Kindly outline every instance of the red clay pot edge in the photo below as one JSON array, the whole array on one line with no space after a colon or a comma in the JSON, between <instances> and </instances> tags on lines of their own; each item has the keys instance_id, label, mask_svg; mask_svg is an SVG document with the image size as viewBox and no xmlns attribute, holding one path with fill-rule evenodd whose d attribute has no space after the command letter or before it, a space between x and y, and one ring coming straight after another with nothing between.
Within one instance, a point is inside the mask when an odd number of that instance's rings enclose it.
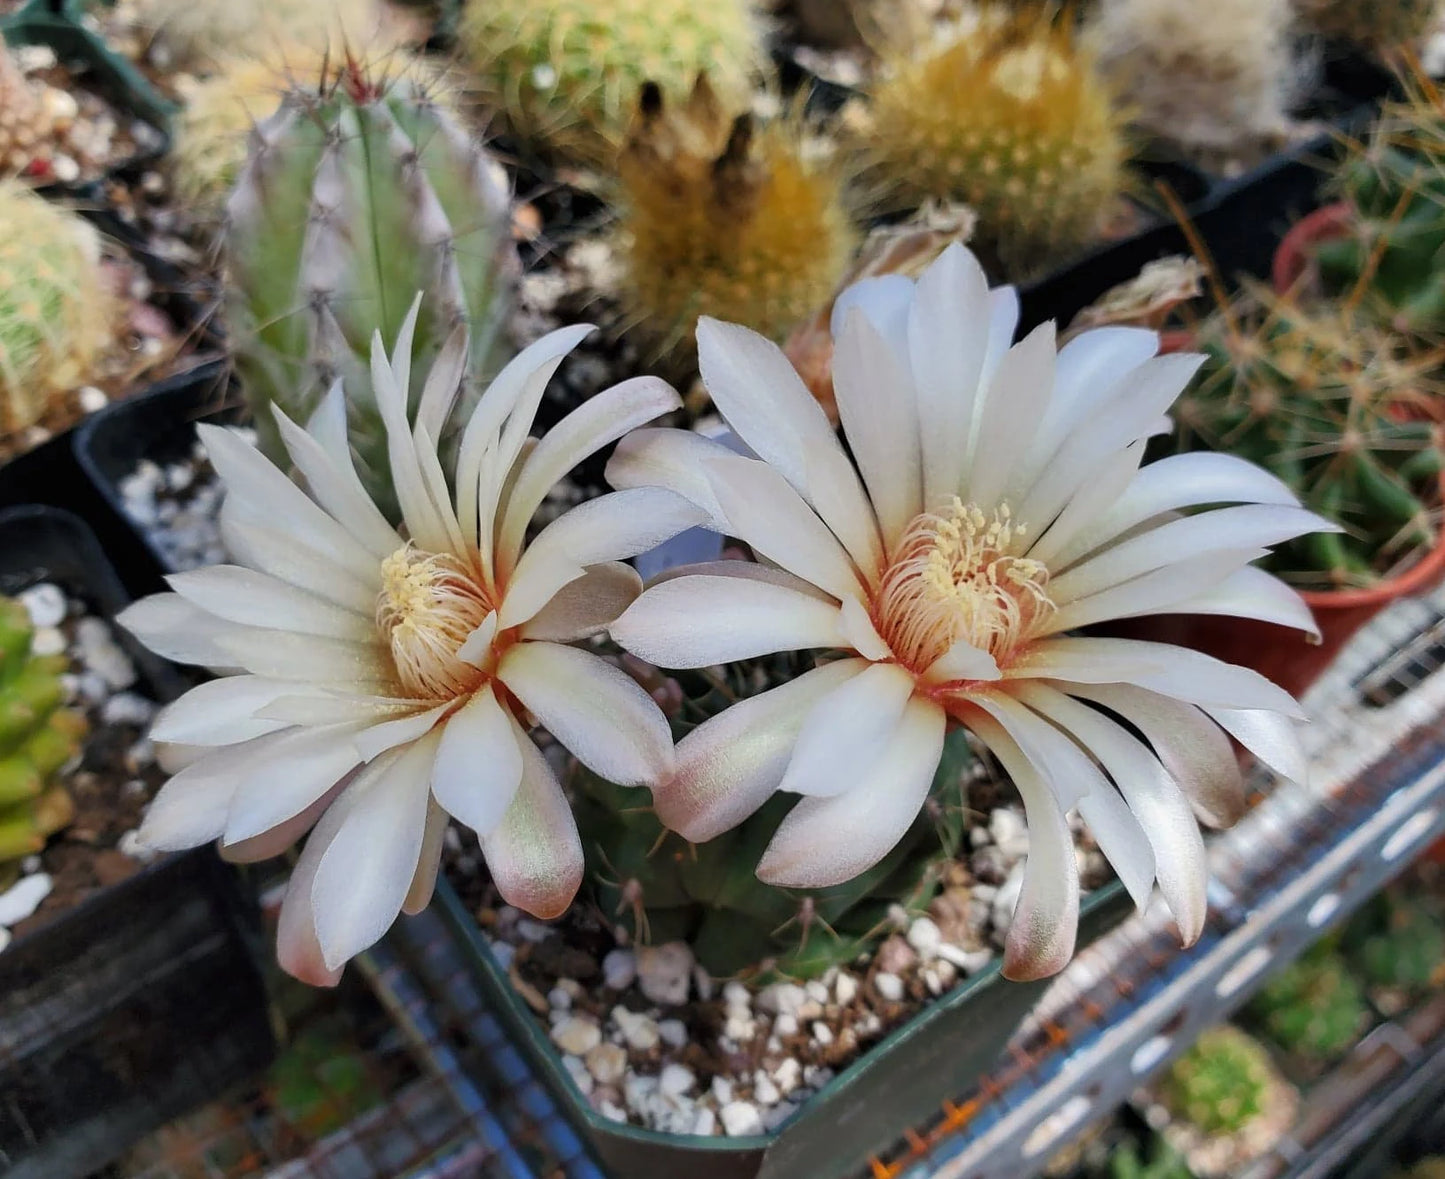
<instances>
[{"instance_id":1,"label":"red clay pot edge","mask_svg":"<svg viewBox=\"0 0 1445 1179\"><path fill-rule=\"evenodd\" d=\"M1324 206L1307 215L1292 226L1281 240L1273 257L1271 269L1271 282L1275 292L1280 295L1287 294L1305 273L1310 261L1310 247L1319 242L1336 239L1346 235L1353 212L1352 206L1347 202L1336 202Z\"/></svg>"}]
</instances>

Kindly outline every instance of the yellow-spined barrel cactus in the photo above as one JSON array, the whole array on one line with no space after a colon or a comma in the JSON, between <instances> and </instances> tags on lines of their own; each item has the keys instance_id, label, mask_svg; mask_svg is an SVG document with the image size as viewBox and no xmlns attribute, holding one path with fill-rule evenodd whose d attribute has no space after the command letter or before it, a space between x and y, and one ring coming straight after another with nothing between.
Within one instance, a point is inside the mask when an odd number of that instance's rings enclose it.
<instances>
[{"instance_id":1,"label":"yellow-spined barrel cactus","mask_svg":"<svg viewBox=\"0 0 1445 1179\"><path fill-rule=\"evenodd\" d=\"M410 75L377 78L350 64L325 86L289 90L278 109L252 136L250 154L227 205L228 301L236 366L263 445L278 459L284 458L269 405L276 404L294 420L303 422L335 379L345 379L351 439L371 494L395 515L383 422L369 393L368 360L373 334L394 340L418 292L423 295L415 337L413 375L417 386L447 337L460 324L470 330L468 391L473 397L508 354L508 326L519 265L510 230L510 192L504 172L473 136Z\"/></svg>"},{"instance_id":2,"label":"yellow-spined barrel cactus","mask_svg":"<svg viewBox=\"0 0 1445 1179\"><path fill-rule=\"evenodd\" d=\"M20 430L40 420L54 399L86 381L111 339L115 301L103 280L99 236L79 217L47 202L18 181L0 181L0 434Z\"/></svg>"},{"instance_id":3,"label":"yellow-spined barrel cactus","mask_svg":"<svg viewBox=\"0 0 1445 1179\"><path fill-rule=\"evenodd\" d=\"M758 128L749 114L730 119L706 80L701 80L681 112L664 111L661 91L647 87L638 122L620 159L622 298L631 320L665 352L690 351L699 314L744 325L779 340L830 298L851 257L856 237L845 204L837 164L808 155L799 120L787 117Z\"/></svg>"},{"instance_id":4,"label":"yellow-spined barrel cactus","mask_svg":"<svg viewBox=\"0 0 1445 1179\"><path fill-rule=\"evenodd\" d=\"M41 850L49 836L70 823L75 808L63 785L56 781L57 772L76 756L87 725L82 715L61 707L65 694L60 675L68 665L64 655L38 656L31 652L33 630L26 608L16 600L0 597L0 885L14 872L14 861Z\"/></svg>"},{"instance_id":5,"label":"yellow-spined barrel cactus","mask_svg":"<svg viewBox=\"0 0 1445 1179\"><path fill-rule=\"evenodd\" d=\"M930 48L890 59L875 87L864 137L866 174L877 200L886 207L917 207L927 198L965 202L979 214L974 246L1015 279L1066 257L1093 241L1113 211L1126 184L1128 151L1120 117L1088 51L1075 41L1072 30L1041 15L989 7L960 22Z\"/></svg>"},{"instance_id":6,"label":"yellow-spined barrel cactus","mask_svg":"<svg viewBox=\"0 0 1445 1179\"><path fill-rule=\"evenodd\" d=\"M511 130L531 143L586 162L609 163L624 139L644 85L651 81L671 100L683 100L700 72L706 72L721 95L736 100L747 94L750 77L762 58L757 14L748 0L489 0L466 4L459 25L459 42L474 71L483 104L503 113Z\"/></svg>"},{"instance_id":7,"label":"yellow-spined barrel cactus","mask_svg":"<svg viewBox=\"0 0 1445 1179\"><path fill-rule=\"evenodd\" d=\"M1378 53L1407 48L1421 40L1431 29L1438 6L1434 0L1296 0L1300 15L1306 25L1323 36Z\"/></svg>"}]
</instances>

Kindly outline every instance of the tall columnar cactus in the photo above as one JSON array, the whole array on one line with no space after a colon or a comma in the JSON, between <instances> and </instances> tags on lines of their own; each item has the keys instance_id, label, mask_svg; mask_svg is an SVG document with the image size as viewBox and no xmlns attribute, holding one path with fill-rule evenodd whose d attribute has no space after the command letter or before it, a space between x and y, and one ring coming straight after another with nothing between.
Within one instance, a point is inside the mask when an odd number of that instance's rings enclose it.
<instances>
[{"instance_id":1,"label":"tall columnar cactus","mask_svg":"<svg viewBox=\"0 0 1445 1179\"><path fill-rule=\"evenodd\" d=\"M1306 26L1325 37L1378 53L1407 48L1419 41L1430 31L1438 7L1435 0L1295 0L1300 15Z\"/></svg>"},{"instance_id":2,"label":"tall columnar cactus","mask_svg":"<svg viewBox=\"0 0 1445 1179\"><path fill-rule=\"evenodd\" d=\"M0 434L21 430L42 418L55 399L87 380L112 337L114 299L104 283L99 237L85 221L41 198L17 181L0 181L0 333Z\"/></svg>"},{"instance_id":3,"label":"tall columnar cactus","mask_svg":"<svg viewBox=\"0 0 1445 1179\"><path fill-rule=\"evenodd\" d=\"M236 364L264 446L279 459L283 455L269 406L274 402L296 421L304 421L336 378L345 380L351 438L370 492L395 515L382 419L369 393L368 358L374 333L394 340L418 292L423 294L414 347L413 384L418 387L445 339L460 324L470 328L469 393L473 397L508 355L508 328L519 264L510 233L510 193L503 170L462 125L409 74L374 78L362 67L349 63L321 87L293 88L252 137L250 155L227 206L228 301Z\"/></svg>"},{"instance_id":4,"label":"tall columnar cactus","mask_svg":"<svg viewBox=\"0 0 1445 1179\"><path fill-rule=\"evenodd\" d=\"M645 944L686 939L704 968L718 978L769 967L786 977L811 978L855 958L893 932L888 910L895 904L914 915L924 912L939 886L943 869L958 851L965 803L963 779L974 760L963 731L950 735L927 807L895 849L874 868L841 886L818 891L788 890L764 884L755 875L756 862L794 800L779 794L736 828L703 844L692 844L661 825L654 812L624 788L613 786L579 766L572 775L574 803L596 901L603 914ZM721 685L686 700L675 728L688 729L691 720L718 712L737 689L758 687L757 676L780 683L779 670L793 658L779 655L769 662L729 669L726 691ZM708 686L688 675L685 687L698 690Z\"/></svg>"},{"instance_id":5,"label":"tall columnar cactus","mask_svg":"<svg viewBox=\"0 0 1445 1179\"><path fill-rule=\"evenodd\" d=\"M1276 548L1271 567L1309 588L1343 588L1371 584L1411 554L1436 543L1438 529L1430 514L1442 462L1437 427L1422 419L1435 397L1430 377L1435 361L1409 354L1397 338L1356 317L1346 308L1326 305L1312 310L1257 290L1206 324L1200 342L1209 359L1175 410L1182 448L1226 451L1252 460L1285 480L1310 508L1346 527L1344 534L1317 533Z\"/></svg>"},{"instance_id":6,"label":"tall columnar cactus","mask_svg":"<svg viewBox=\"0 0 1445 1179\"><path fill-rule=\"evenodd\" d=\"M610 165L622 143L645 84L654 83L671 102L683 100L700 72L707 72L719 93L730 102L746 98L751 76L762 60L759 24L752 0L523 0L488 0L464 6L458 31L461 48L472 67L483 104L503 113L511 130L531 143L582 161Z\"/></svg>"},{"instance_id":7,"label":"tall columnar cactus","mask_svg":"<svg viewBox=\"0 0 1445 1179\"><path fill-rule=\"evenodd\" d=\"M883 207L916 207L928 198L963 202L975 208L979 221L974 244L1016 278L1078 250L1097 238L1127 182L1124 125L1089 53L1067 28L1034 13L1013 14L994 5L961 23L933 48L890 59L874 92L864 142L866 177Z\"/></svg>"},{"instance_id":8,"label":"tall columnar cactus","mask_svg":"<svg viewBox=\"0 0 1445 1179\"><path fill-rule=\"evenodd\" d=\"M829 299L850 258L856 237L844 202L842 180L836 163L811 157L804 149L805 130L796 118L786 118L757 128L750 114L731 119L706 78L700 78L683 110L664 111L662 94L655 86L646 87L638 122L619 160L621 255L625 270L621 295L630 318L665 351L691 349L697 317L707 315L746 326L778 340Z\"/></svg>"},{"instance_id":9,"label":"tall columnar cactus","mask_svg":"<svg viewBox=\"0 0 1445 1179\"><path fill-rule=\"evenodd\" d=\"M1222 1025L1203 1032L1192 1047L1168 1069L1159 1087L1160 1098L1172 1114L1208 1135L1238 1133L1264 1112L1270 1088L1279 1081L1266 1049L1246 1033L1230 1025Z\"/></svg>"},{"instance_id":10,"label":"tall columnar cactus","mask_svg":"<svg viewBox=\"0 0 1445 1179\"><path fill-rule=\"evenodd\" d=\"M1335 946L1322 942L1270 980L1249 1005L1248 1012L1260 1032L1285 1049L1309 1060L1325 1060L1338 1054L1353 1044L1370 1017L1362 987Z\"/></svg>"},{"instance_id":11,"label":"tall columnar cactus","mask_svg":"<svg viewBox=\"0 0 1445 1179\"><path fill-rule=\"evenodd\" d=\"M67 665L64 655L40 656L31 653L33 630L25 606L11 598L0 598L0 885L14 873L16 860L39 851L49 836L70 823L75 808L64 786L55 780L57 772L77 754L86 726L83 716L62 707L65 694L60 675Z\"/></svg>"}]
</instances>

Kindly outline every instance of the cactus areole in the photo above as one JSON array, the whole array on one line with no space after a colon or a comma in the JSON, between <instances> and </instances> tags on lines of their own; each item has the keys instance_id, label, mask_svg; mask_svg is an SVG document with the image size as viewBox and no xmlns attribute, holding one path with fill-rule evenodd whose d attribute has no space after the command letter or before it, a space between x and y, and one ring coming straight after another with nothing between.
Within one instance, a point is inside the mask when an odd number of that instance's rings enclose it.
<instances>
[{"instance_id":1,"label":"cactus areole","mask_svg":"<svg viewBox=\"0 0 1445 1179\"><path fill-rule=\"evenodd\" d=\"M509 356L506 328L519 265L509 231L509 188L500 167L450 114L431 101L415 79L376 77L350 61L316 88L291 90L274 115L254 128L248 160L227 206L228 302L236 366L265 448L278 459L283 454L268 405L275 402L295 420L306 420L335 379L345 381L350 436L368 489L392 518L397 518L395 492L388 484L385 431L371 396L367 368L373 334L393 340L419 291L424 295L415 338L415 373L424 374L452 328L465 323L471 339L465 397L470 398Z\"/></svg>"}]
</instances>

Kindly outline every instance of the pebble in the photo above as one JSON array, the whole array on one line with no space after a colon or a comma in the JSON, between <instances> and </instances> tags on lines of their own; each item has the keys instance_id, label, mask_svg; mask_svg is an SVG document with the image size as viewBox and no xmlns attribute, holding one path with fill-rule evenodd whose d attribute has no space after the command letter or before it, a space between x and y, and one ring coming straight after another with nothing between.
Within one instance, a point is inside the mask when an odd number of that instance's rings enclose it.
<instances>
[{"instance_id":1,"label":"pebble","mask_svg":"<svg viewBox=\"0 0 1445 1179\"><path fill-rule=\"evenodd\" d=\"M55 627L40 627L35 630L32 637L31 650L36 655L45 656L61 654L67 648L64 633Z\"/></svg>"},{"instance_id":2,"label":"pebble","mask_svg":"<svg viewBox=\"0 0 1445 1179\"><path fill-rule=\"evenodd\" d=\"M549 927L529 918L523 917L516 922L516 932L523 940L535 944L539 944L551 936L553 931Z\"/></svg>"},{"instance_id":3,"label":"pebble","mask_svg":"<svg viewBox=\"0 0 1445 1179\"><path fill-rule=\"evenodd\" d=\"M124 724L142 726L149 724L158 708L155 703L134 692L118 692L107 700L101 710L101 719L108 724Z\"/></svg>"},{"instance_id":4,"label":"pebble","mask_svg":"<svg viewBox=\"0 0 1445 1179\"><path fill-rule=\"evenodd\" d=\"M601 1042L601 1032L596 1022L588 1016L569 1016L557 1024L551 1031L551 1038L564 1052L579 1057L583 1056Z\"/></svg>"},{"instance_id":5,"label":"pebble","mask_svg":"<svg viewBox=\"0 0 1445 1179\"><path fill-rule=\"evenodd\" d=\"M8 945L12 939L11 931L6 926L0 926L0 951L3 951Z\"/></svg>"},{"instance_id":6,"label":"pebble","mask_svg":"<svg viewBox=\"0 0 1445 1179\"><path fill-rule=\"evenodd\" d=\"M717 1116L711 1108L704 1106L698 1109L692 1132L695 1136L712 1136L716 1134Z\"/></svg>"},{"instance_id":7,"label":"pebble","mask_svg":"<svg viewBox=\"0 0 1445 1179\"><path fill-rule=\"evenodd\" d=\"M689 993L694 956L692 950L684 942L674 941L656 947L644 946L637 949L637 971L639 988L648 999L658 1004L675 1006L686 1002Z\"/></svg>"},{"instance_id":8,"label":"pebble","mask_svg":"<svg viewBox=\"0 0 1445 1179\"><path fill-rule=\"evenodd\" d=\"M845 1006L851 1003L858 993L858 982L854 977L846 973L839 973L834 985L834 997L839 1005Z\"/></svg>"},{"instance_id":9,"label":"pebble","mask_svg":"<svg viewBox=\"0 0 1445 1179\"><path fill-rule=\"evenodd\" d=\"M801 1066L796 1058L790 1057L780 1062L778 1066L773 1070L772 1080L783 1094L791 1093L797 1087L801 1080Z\"/></svg>"},{"instance_id":10,"label":"pebble","mask_svg":"<svg viewBox=\"0 0 1445 1179\"><path fill-rule=\"evenodd\" d=\"M826 985L817 979L808 981L805 985L805 991L810 999L820 1004L827 1004L830 1000L830 993Z\"/></svg>"},{"instance_id":11,"label":"pebble","mask_svg":"<svg viewBox=\"0 0 1445 1179\"><path fill-rule=\"evenodd\" d=\"M992 842L997 846L1004 856L1012 860L1020 859L1028 855L1029 841L1025 819L1014 810L1007 808L997 808L990 813L988 828Z\"/></svg>"},{"instance_id":12,"label":"pebble","mask_svg":"<svg viewBox=\"0 0 1445 1179\"><path fill-rule=\"evenodd\" d=\"M634 1050L642 1052L650 1051L658 1045L660 1036L658 1025L654 1020L645 1014L635 1013L621 1006L613 1007L611 1015L614 1022L622 1033L625 1042Z\"/></svg>"},{"instance_id":13,"label":"pebble","mask_svg":"<svg viewBox=\"0 0 1445 1179\"><path fill-rule=\"evenodd\" d=\"M495 940L489 942L489 948L500 969L506 971L510 969L516 953L515 947L505 941Z\"/></svg>"},{"instance_id":14,"label":"pebble","mask_svg":"<svg viewBox=\"0 0 1445 1179\"><path fill-rule=\"evenodd\" d=\"M143 863L149 862L157 857L160 853L143 843L140 839L138 830L132 829L123 833L117 843L117 850L129 857Z\"/></svg>"},{"instance_id":15,"label":"pebble","mask_svg":"<svg viewBox=\"0 0 1445 1179\"><path fill-rule=\"evenodd\" d=\"M659 1075L659 1089L661 1093L674 1097L689 1093L696 1085L696 1077L692 1070L681 1064L669 1063L664 1067Z\"/></svg>"},{"instance_id":16,"label":"pebble","mask_svg":"<svg viewBox=\"0 0 1445 1179\"><path fill-rule=\"evenodd\" d=\"M700 1000L706 1002L711 1000L715 992L715 985L711 975L699 964L693 966L692 975L693 986Z\"/></svg>"},{"instance_id":17,"label":"pebble","mask_svg":"<svg viewBox=\"0 0 1445 1179\"><path fill-rule=\"evenodd\" d=\"M115 641L106 623L102 619L87 616L76 623L75 639L80 659L88 669L100 675L111 689L119 690L131 687L136 682L137 674L134 665L124 651Z\"/></svg>"},{"instance_id":18,"label":"pebble","mask_svg":"<svg viewBox=\"0 0 1445 1179\"><path fill-rule=\"evenodd\" d=\"M880 996L890 1002L899 1002L904 996L904 984L898 976L888 972L881 972L874 976L874 985Z\"/></svg>"},{"instance_id":19,"label":"pebble","mask_svg":"<svg viewBox=\"0 0 1445 1179\"><path fill-rule=\"evenodd\" d=\"M608 988L619 991L627 989L636 980L636 956L630 948L616 948L607 953L602 962L604 982Z\"/></svg>"},{"instance_id":20,"label":"pebble","mask_svg":"<svg viewBox=\"0 0 1445 1179\"><path fill-rule=\"evenodd\" d=\"M625 1124L629 1121L627 1111L608 1100L603 1099L597 1106L598 1112L608 1119L618 1123Z\"/></svg>"},{"instance_id":21,"label":"pebble","mask_svg":"<svg viewBox=\"0 0 1445 1179\"><path fill-rule=\"evenodd\" d=\"M94 413L106 407L109 402L107 395L101 390L94 386L87 385L80 388L77 392L77 401L82 411L86 413Z\"/></svg>"},{"instance_id":22,"label":"pebble","mask_svg":"<svg viewBox=\"0 0 1445 1179\"><path fill-rule=\"evenodd\" d=\"M723 1035L729 1039L739 1043L750 1041L756 1036L757 1032L756 1020L750 1015L738 1013L735 1009L731 1009L724 1023Z\"/></svg>"},{"instance_id":23,"label":"pebble","mask_svg":"<svg viewBox=\"0 0 1445 1179\"><path fill-rule=\"evenodd\" d=\"M747 987L734 979L725 984L722 993L724 1004L729 1007L747 1009L751 1008L751 994Z\"/></svg>"},{"instance_id":24,"label":"pebble","mask_svg":"<svg viewBox=\"0 0 1445 1179\"><path fill-rule=\"evenodd\" d=\"M913 920L908 931L907 938L909 945L915 949L925 961L937 956L937 952L942 940L941 933L936 923L928 916L921 916Z\"/></svg>"},{"instance_id":25,"label":"pebble","mask_svg":"<svg viewBox=\"0 0 1445 1179\"><path fill-rule=\"evenodd\" d=\"M820 1020L812 1024L811 1030L813 1040L820 1045L826 1047L834 1041L834 1034L831 1028L825 1023Z\"/></svg>"},{"instance_id":26,"label":"pebble","mask_svg":"<svg viewBox=\"0 0 1445 1179\"><path fill-rule=\"evenodd\" d=\"M32 586L19 595L19 599L29 614L32 626L36 628L57 627L64 620L67 610L67 602L64 592L54 584L42 582Z\"/></svg>"},{"instance_id":27,"label":"pebble","mask_svg":"<svg viewBox=\"0 0 1445 1179\"><path fill-rule=\"evenodd\" d=\"M547 998L550 1007L560 1011L569 1011L572 1005L572 996L564 989L559 986L555 986L549 992Z\"/></svg>"},{"instance_id":28,"label":"pebble","mask_svg":"<svg viewBox=\"0 0 1445 1179\"><path fill-rule=\"evenodd\" d=\"M900 975L916 964L918 958L917 954L904 938L898 935L891 935L882 943L875 958L875 963L880 971Z\"/></svg>"},{"instance_id":29,"label":"pebble","mask_svg":"<svg viewBox=\"0 0 1445 1179\"><path fill-rule=\"evenodd\" d=\"M52 878L43 871L22 878L0 895L0 926L11 926L32 915L40 904L51 891L53 886Z\"/></svg>"},{"instance_id":30,"label":"pebble","mask_svg":"<svg viewBox=\"0 0 1445 1179\"><path fill-rule=\"evenodd\" d=\"M765 1073L760 1070L754 1076L753 1096L754 1100L764 1105L774 1105L780 1100L782 1095L772 1079Z\"/></svg>"},{"instance_id":31,"label":"pebble","mask_svg":"<svg viewBox=\"0 0 1445 1179\"><path fill-rule=\"evenodd\" d=\"M782 1102L764 1111L763 1117L765 1131L772 1132L791 1117L796 1111L798 1107L790 1102Z\"/></svg>"},{"instance_id":32,"label":"pebble","mask_svg":"<svg viewBox=\"0 0 1445 1179\"><path fill-rule=\"evenodd\" d=\"M594 1079L582 1061L575 1056L568 1054L564 1054L562 1060L564 1067L574 1082L584 1095L590 1094L594 1087Z\"/></svg>"},{"instance_id":33,"label":"pebble","mask_svg":"<svg viewBox=\"0 0 1445 1179\"><path fill-rule=\"evenodd\" d=\"M995 937L1000 940L1007 931L1012 921L1014 911L1021 893L1023 882L1024 862L1020 861L1011 872L1004 884L1000 886L991 906L991 922Z\"/></svg>"},{"instance_id":34,"label":"pebble","mask_svg":"<svg viewBox=\"0 0 1445 1179\"><path fill-rule=\"evenodd\" d=\"M624 1076L627 1066L627 1052L619 1045L608 1042L603 1042L596 1045L585 1054L585 1062L587 1069L597 1081L606 1084L619 1080Z\"/></svg>"},{"instance_id":35,"label":"pebble","mask_svg":"<svg viewBox=\"0 0 1445 1179\"><path fill-rule=\"evenodd\" d=\"M715 1075L712 1080L710 1090L713 1099L719 1107L730 1103L733 1099L733 1091L732 1082L720 1075Z\"/></svg>"},{"instance_id":36,"label":"pebble","mask_svg":"<svg viewBox=\"0 0 1445 1179\"><path fill-rule=\"evenodd\" d=\"M725 1133L729 1136L735 1137L759 1135L765 1131L757 1108L747 1101L734 1101L722 1107L719 1114Z\"/></svg>"},{"instance_id":37,"label":"pebble","mask_svg":"<svg viewBox=\"0 0 1445 1179\"><path fill-rule=\"evenodd\" d=\"M782 1014L774 1018L773 1029L778 1036L791 1036L797 1034L799 1027L797 1018L789 1014Z\"/></svg>"},{"instance_id":38,"label":"pebble","mask_svg":"<svg viewBox=\"0 0 1445 1179\"><path fill-rule=\"evenodd\" d=\"M672 1019L658 1021L657 1029L662 1041L675 1048L682 1048L688 1042L688 1035L686 1025L680 1020Z\"/></svg>"},{"instance_id":39,"label":"pebble","mask_svg":"<svg viewBox=\"0 0 1445 1179\"><path fill-rule=\"evenodd\" d=\"M965 975L976 974L987 966L994 958L993 952L986 948L973 951L967 951L948 943L942 943L939 948L938 956L941 962L949 963Z\"/></svg>"},{"instance_id":40,"label":"pebble","mask_svg":"<svg viewBox=\"0 0 1445 1179\"><path fill-rule=\"evenodd\" d=\"M808 994L804 988L794 983L780 982L770 984L762 989L757 995L756 1004L761 1010L777 1014L788 1014L796 1017L801 1009L808 1001Z\"/></svg>"}]
</instances>

